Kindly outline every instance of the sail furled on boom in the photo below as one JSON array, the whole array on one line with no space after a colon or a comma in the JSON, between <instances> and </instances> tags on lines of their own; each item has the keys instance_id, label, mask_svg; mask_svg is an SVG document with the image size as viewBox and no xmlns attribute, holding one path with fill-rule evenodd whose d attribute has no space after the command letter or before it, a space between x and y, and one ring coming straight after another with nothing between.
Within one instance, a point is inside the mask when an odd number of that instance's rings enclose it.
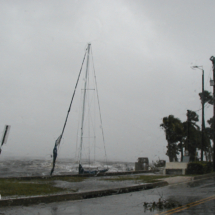
<instances>
[{"instance_id":1,"label":"sail furled on boom","mask_svg":"<svg viewBox=\"0 0 215 215\"><path fill-rule=\"evenodd\" d=\"M57 139L55 142L54 148L53 151L53 164L52 169L50 175L52 175L54 171L56 159L57 157L57 149L59 146L64 133L64 132L67 122L70 110L71 110L71 106L75 95L76 90L80 77L82 69L85 59L87 53L87 49L89 48L86 48L84 56L80 70L78 76L75 87L72 97L69 107L66 117L65 121L61 134Z\"/></svg>"}]
</instances>

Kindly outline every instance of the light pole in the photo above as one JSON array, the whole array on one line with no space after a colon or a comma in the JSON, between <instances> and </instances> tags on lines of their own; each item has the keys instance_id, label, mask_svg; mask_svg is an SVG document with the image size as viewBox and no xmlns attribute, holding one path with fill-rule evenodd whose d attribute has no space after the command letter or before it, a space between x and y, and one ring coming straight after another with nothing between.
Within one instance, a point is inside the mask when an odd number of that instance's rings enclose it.
<instances>
[{"instance_id":1,"label":"light pole","mask_svg":"<svg viewBox=\"0 0 215 215\"><path fill-rule=\"evenodd\" d=\"M203 154L204 138L205 123L204 116L204 73L203 66L193 66L190 68L195 69L200 69L202 72L202 99L201 97L202 103L202 135L201 139L202 137L201 142L201 161L203 161Z\"/></svg>"},{"instance_id":2,"label":"light pole","mask_svg":"<svg viewBox=\"0 0 215 215\"><path fill-rule=\"evenodd\" d=\"M210 60L212 61L213 67L213 144L214 142L213 149L213 171L215 171L215 99L214 101L215 95L215 83L214 85L215 77L215 57L213 56L211 56Z\"/></svg>"}]
</instances>

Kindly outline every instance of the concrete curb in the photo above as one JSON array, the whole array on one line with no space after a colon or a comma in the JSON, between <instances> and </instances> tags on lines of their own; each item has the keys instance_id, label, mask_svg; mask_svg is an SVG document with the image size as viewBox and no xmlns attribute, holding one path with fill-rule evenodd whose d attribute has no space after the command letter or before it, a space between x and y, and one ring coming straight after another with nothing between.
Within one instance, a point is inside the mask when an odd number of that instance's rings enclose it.
<instances>
[{"instance_id":1,"label":"concrete curb","mask_svg":"<svg viewBox=\"0 0 215 215\"><path fill-rule=\"evenodd\" d=\"M0 207L9 206L14 206L25 205L25 206L33 204L47 203L64 201L73 200L79 200L98 197L106 196L111 195L120 194L138 191L152 189L157 187L161 187L173 184L165 181L159 181L161 182L152 183L141 185L135 185L126 187L110 189L106 189L93 191L83 192L78 193L58 194L54 195L38 196L33 197L13 198L0 200ZM209 174L202 175L200 176L196 176L191 179L195 180L198 180L215 177L215 173L211 173Z\"/></svg>"},{"instance_id":2,"label":"concrete curb","mask_svg":"<svg viewBox=\"0 0 215 215\"><path fill-rule=\"evenodd\" d=\"M55 202L73 200L78 200L92 198L106 196L110 195L126 193L138 191L143 190L152 189L158 187L166 186L169 184L166 182L163 181L159 182L141 185L135 185L127 187L100 190L94 191L83 192L77 193L61 194L42 196L30 197L7 199L0 200L0 207L7 206L13 206L24 205L26 206L32 204L48 203Z\"/></svg>"},{"instance_id":3,"label":"concrete curb","mask_svg":"<svg viewBox=\"0 0 215 215\"><path fill-rule=\"evenodd\" d=\"M195 176L194 175L193 180L197 180L209 178L215 177L215 172L213 173L211 173L198 176Z\"/></svg>"}]
</instances>

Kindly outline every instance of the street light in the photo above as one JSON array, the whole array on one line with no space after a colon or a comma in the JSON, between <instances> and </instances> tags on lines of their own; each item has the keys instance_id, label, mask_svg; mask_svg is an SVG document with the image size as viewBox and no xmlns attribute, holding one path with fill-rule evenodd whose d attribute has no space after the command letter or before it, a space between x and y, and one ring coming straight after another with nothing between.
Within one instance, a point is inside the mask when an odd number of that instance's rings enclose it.
<instances>
[{"instance_id":1,"label":"street light","mask_svg":"<svg viewBox=\"0 0 215 215\"><path fill-rule=\"evenodd\" d=\"M212 84L213 88L213 170L215 173L215 104L214 100L215 96L215 83L214 85L215 77L215 57L213 56L211 56L210 59L212 61L213 67L213 86Z\"/></svg>"},{"instance_id":2,"label":"street light","mask_svg":"<svg viewBox=\"0 0 215 215\"><path fill-rule=\"evenodd\" d=\"M193 66L190 68L194 69L198 69L202 71L202 133L201 148L201 161L203 161L203 153L204 137L204 131L205 127L204 116L204 73L203 66Z\"/></svg>"}]
</instances>

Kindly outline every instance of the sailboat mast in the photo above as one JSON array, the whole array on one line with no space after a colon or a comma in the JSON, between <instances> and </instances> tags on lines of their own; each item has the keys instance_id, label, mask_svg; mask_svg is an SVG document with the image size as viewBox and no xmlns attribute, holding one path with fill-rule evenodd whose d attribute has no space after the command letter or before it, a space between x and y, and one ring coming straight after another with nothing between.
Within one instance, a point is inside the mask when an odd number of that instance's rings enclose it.
<instances>
[{"instance_id":1,"label":"sailboat mast","mask_svg":"<svg viewBox=\"0 0 215 215\"><path fill-rule=\"evenodd\" d=\"M87 59L86 69L85 78L84 90L83 99L82 114L81 127L81 131L80 146L79 162L80 165L82 153L83 135L83 129L84 121L85 105L86 95L87 79L88 75L89 61L90 48L91 44L89 42L88 46Z\"/></svg>"}]
</instances>

